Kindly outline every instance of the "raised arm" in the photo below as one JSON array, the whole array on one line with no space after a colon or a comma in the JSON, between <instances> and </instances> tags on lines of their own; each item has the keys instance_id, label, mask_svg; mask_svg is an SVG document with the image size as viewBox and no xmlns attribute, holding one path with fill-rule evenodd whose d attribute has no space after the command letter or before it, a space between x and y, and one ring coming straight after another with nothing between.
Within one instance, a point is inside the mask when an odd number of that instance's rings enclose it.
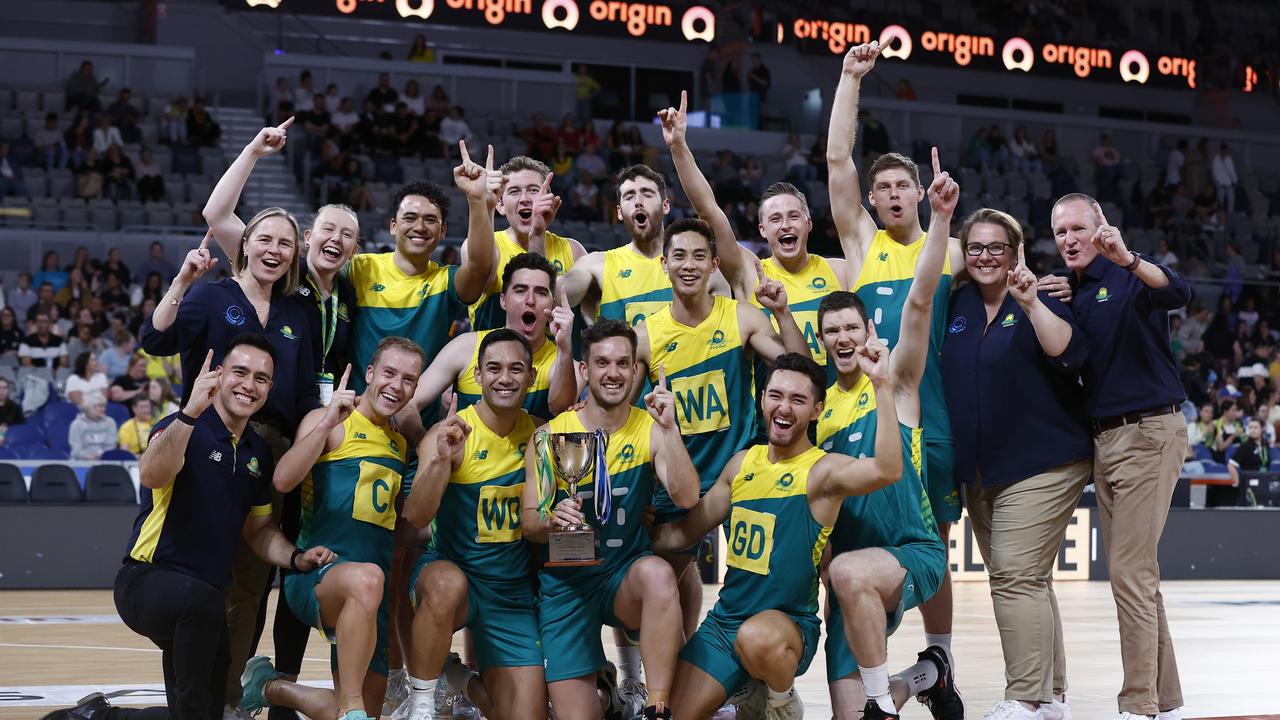
<instances>
[{"instance_id":1,"label":"raised arm","mask_svg":"<svg viewBox=\"0 0 1280 720\"><path fill-rule=\"evenodd\" d=\"M836 453L828 454L815 465L809 479L816 483L821 495L838 501L846 496L866 494L887 486L898 480L904 471L900 430L894 399L895 391L893 375L889 367L890 352L882 340L871 337L866 345L856 349L858 364L871 380L876 396L876 430L875 453L872 458L855 458Z\"/></svg>"},{"instance_id":2,"label":"raised arm","mask_svg":"<svg viewBox=\"0 0 1280 720\"><path fill-rule=\"evenodd\" d=\"M553 336L556 348L556 356L551 369L551 375L549 381L548 406L552 416L558 415L574 403L578 395L577 377L572 350L572 334L574 319L565 288L562 283L558 289L559 304L556 308L548 310L549 320L548 327Z\"/></svg>"},{"instance_id":3,"label":"raised arm","mask_svg":"<svg viewBox=\"0 0 1280 720\"><path fill-rule=\"evenodd\" d=\"M1075 343L1075 352L1065 356L1075 334L1071 323L1051 310L1039 297L1036 278L1025 266L1025 243L1019 242L1017 264L1007 275L1008 292L1020 306L1032 324L1043 353L1050 358L1060 358L1066 364L1076 368L1083 361L1084 345L1080 340Z\"/></svg>"},{"instance_id":4,"label":"raised arm","mask_svg":"<svg viewBox=\"0 0 1280 720\"><path fill-rule=\"evenodd\" d=\"M185 464L185 453L194 427L175 419L153 436L139 463L139 474L142 487L153 489L163 488L173 481ZM191 418L199 418L208 407L220 384L221 368L211 369L213 351L209 350L198 377L193 383L189 400L181 412Z\"/></svg>"},{"instance_id":5,"label":"raised arm","mask_svg":"<svg viewBox=\"0 0 1280 720\"><path fill-rule=\"evenodd\" d=\"M691 508L697 503L700 486L698 473L689 456L675 416L674 398L667 386L664 367L660 366L658 370L659 381L645 398L646 409L654 420L651 438L654 468L658 479L667 490L676 506L683 509Z\"/></svg>"},{"instance_id":6,"label":"raised arm","mask_svg":"<svg viewBox=\"0 0 1280 720\"><path fill-rule=\"evenodd\" d=\"M504 176L493 168L493 147L489 145L486 163L483 168L471 160L464 141L459 140L461 164L453 170L455 183L466 196L469 211L468 230L465 246L468 252L463 256L461 266L454 276L456 296L464 303L470 305L480 298L496 265L496 247L494 243L493 215L497 197L501 194L505 180Z\"/></svg>"},{"instance_id":7,"label":"raised arm","mask_svg":"<svg viewBox=\"0 0 1280 720\"><path fill-rule=\"evenodd\" d=\"M830 207L846 261L847 284L850 288L857 281L866 252L877 229L875 222L863 205L857 168L852 159L861 80L873 67L882 48L877 41L852 48L846 53L842 66L840 79L834 97L828 132L827 154Z\"/></svg>"},{"instance_id":8,"label":"raised arm","mask_svg":"<svg viewBox=\"0 0 1280 720\"><path fill-rule=\"evenodd\" d=\"M741 467L746 451L741 451L730 460L712 487L689 511L680 521L659 525L651 529L652 545L654 552L669 552L678 551L698 543L704 536L727 518L731 507L731 494L732 482Z\"/></svg>"},{"instance_id":9,"label":"raised arm","mask_svg":"<svg viewBox=\"0 0 1280 720\"><path fill-rule=\"evenodd\" d=\"M420 529L430 524L437 514L443 494L452 472L462 463L466 440L472 429L457 414L457 401L455 395L446 418L431 428L418 447L419 465L410 494L403 507L403 515L406 521Z\"/></svg>"},{"instance_id":10,"label":"raised arm","mask_svg":"<svg viewBox=\"0 0 1280 720\"><path fill-rule=\"evenodd\" d=\"M174 278L166 292L160 299L151 317L151 326L158 332L163 333L171 327L178 316L180 303L192 286L197 281L218 263L218 259L212 257L208 247L208 242L214 231L210 228L205 234L199 246L195 249L188 252L178 273Z\"/></svg>"},{"instance_id":11,"label":"raised arm","mask_svg":"<svg viewBox=\"0 0 1280 720\"><path fill-rule=\"evenodd\" d=\"M357 397L355 391L346 389L352 367L348 364L339 384L334 391L327 408L318 408L308 413L299 424L296 441L277 463L273 477L273 485L278 492L288 493L303 481L321 455L336 448L341 442L341 426L354 410Z\"/></svg>"},{"instance_id":12,"label":"raised arm","mask_svg":"<svg viewBox=\"0 0 1280 720\"><path fill-rule=\"evenodd\" d=\"M578 307L588 295L593 286L599 287L599 278L603 276L604 256L602 252L593 252L575 261L573 266L558 282L564 289L568 300L571 306Z\"/></svg>"},{"instance_id":13,"label":"raised arm","mask_svg":"<svg viewBox=\"0 0 1280 720\"><path fill-rule=\"evenodd\" d=\"M243 189L257 161L262 158L280 151L285 147L287 131L295 119L290 117L278 126L263 128L241 152L220 179L210 195L203 210L203 217L212 230L218 245L230 260L238 251L245 224L235 213Z\"/></svg>"},{"instance_id":14,"label":"raised arm","mask_svg":"<svg viewBox=\"0 0 1280 720\"><path fill-rule=\"evenodd\" d=\"M755 278L737 241L736 234L723 210L716 201L712 188L699 168L693 155L686 142L687 118L687 91L682 91L679 108L668 108L657 112L662 124L663 138L671 152L673 163L682 186L693 208L699 217L710 225L714 235L721 269L736 298L747 298L753 287Z\"/></svg>"},{"instance_id":15,"label":"raised arm","mask_svg":"<svg viewBox=\"0 0 1280 720\"><path fill-rule=\"evenodd\" d=\"M1109 224L1100 205L1095 201L1092 207L1100 224L1091 238L1091 242L1102 256L1114 263L1131 271L1150 290L1148 295L1156 306L1168 310L1178 309L1190 302L1192 292L1188 283L1182 276L1171 270L1129 251L1118 227Z\"/></svg>"},{"instance_id":16,"label":"raised arm","mask_svg":"<svg viewBox=\"0 0 1280 720\"><path fill-rule=\"evenodd\" d=\"M428 404L438 399L466 368L469 360L477 345L478 337L477 333L466 333L451 340L428 367L420 378L411 401L395 416L397 429L405 436L407 441L415 446L422 440L426 431L422 424L421 413Z\"/></svg>"}]
</instances>

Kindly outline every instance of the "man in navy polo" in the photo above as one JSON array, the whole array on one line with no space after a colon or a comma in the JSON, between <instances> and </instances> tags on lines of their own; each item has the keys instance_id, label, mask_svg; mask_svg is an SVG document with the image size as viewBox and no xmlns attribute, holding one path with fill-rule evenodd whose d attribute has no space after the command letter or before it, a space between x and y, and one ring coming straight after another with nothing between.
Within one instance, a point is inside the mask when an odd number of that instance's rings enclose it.
<instances>
[{"instance_id":1,"label":"man in navy polo","mask_svg":"<svg viewBox=\"0 0 1280 720\"><path fill-rule=\"evenodd\" d=\"M1187 426L1178 406L1186 399L1171 348L1168 313L1189 303L1192 293L1186 280L1172 270L1128 249L1118 228L1108 223L1097 201L1087 195L1072 192L1056 201L1050 220L1057 247L1068 268L1072 312L1089 345L1083 372L1086 406L1094 434L1095 460L1094 479L1104 543L1119 623L1124 680L1118 699L1121 720L1142 716L1179 720L1183 703L1175 657L1159 587L1157 548L1187 446Z\"/></svg>"}]
</instances>

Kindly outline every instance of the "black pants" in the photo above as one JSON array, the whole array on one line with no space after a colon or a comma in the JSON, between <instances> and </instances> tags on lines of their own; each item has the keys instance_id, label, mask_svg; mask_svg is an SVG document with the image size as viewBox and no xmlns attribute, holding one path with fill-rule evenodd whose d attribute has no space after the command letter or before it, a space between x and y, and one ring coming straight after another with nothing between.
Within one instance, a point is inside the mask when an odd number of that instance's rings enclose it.
<instances>
[{"instance_id":1,"label":"black pants","mask_svg":"<svg viewBox=\"0 0 1280 720\"><path fill-rule=\"evenodd\" d=\"M150 639L161 650L169 717L179 720L221 720L225 699L225 686L229 663L226 617L222 591L192 576L143 563L127 562L117 575L114 591L115 604L120 617L131 630ZM154 720L161 717L154 708L142 711L115 708L109 720Z\"/></svg>"},{"instance_id":2,"label":"black pants","mask_svg":"<svg viewBox=\"0 0 1280 720\"><path fill-rule=\"evenodd\" d=\"M276 655L274 668L283 675L299 675L311 628L296 617L288 606L283 593L284 576L291 572L272 567L267 586L269 590L276 574L281 577L273 628L273 639ZM296 542L300 528L301 502L301 486L282 496L280 526L283 533L290 541ZM251 654L257 654L257 647L264 629L269 591L263 594L256 625ZM295 720L299 716L292 709L272 706L268 712L268 720Z\"/></svg>"}]
</instances>

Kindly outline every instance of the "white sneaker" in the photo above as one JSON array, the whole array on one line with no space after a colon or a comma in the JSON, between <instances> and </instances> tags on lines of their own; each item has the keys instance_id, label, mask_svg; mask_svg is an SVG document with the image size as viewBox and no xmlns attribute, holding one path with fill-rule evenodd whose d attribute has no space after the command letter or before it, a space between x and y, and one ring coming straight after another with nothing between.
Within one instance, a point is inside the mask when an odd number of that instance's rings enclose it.
<instances>
[{"instance_id":1,"label":"white sneaker","mask_svg":"<svg viewBox=\"0 0 1280 720\"><path fill-rule=\"evenodd\" d=\"M802 720L804 713L804 706L798 694L793 688L791 696L786 704L781 706L774 706L766 700L766 705L765 720Z\"/></svg>"},{"instance_id":2,"label":"white sneaker","mask_svg":"<svg viewBox=\"0 0 1280 720\"><path fill-rule=\"evenodd\" d=\"M1149 720L1155 716L1152 716L1127 712L1120 712L1113 720Z\"/></svg>"},{"instance_id":3,"label":"white sneaker","mask_svg":"<svg viewBox=\"0 0 1280 720\"><path fill-rule=\"evenodd\" d=\"M727 716L735 720L763 720L766 716L767 692L763 683L752 678L747 684L726 701L726 708L721 708L722 713L731 704L734 708L734 714Z\"/></svg>"},{"instance_id":4,"label":"white sneaker","mask_svg":"<svg viewBox=\"0 0 1280 720\"><path fill-rule=\"evenodd\" d=\"M1161 712L1156 715L1156 720L1182 720L1182 712L1180 707Z\"/></svg>"},{"instance_id":5,"label":"white sneaker","mask_svg":"<svg viewBox=\"0 0 1280 720\"><path fill-rule=\"evenodd\" d=\"M468 699L460 695L454 702L452 709L452 720L482 720L482 716L480 712Z\"/></svg>"},{"instance_id":6,"label":"white sneaker","mask_svg":"<svg viewBox=\"0 0 1280 720\"><path fill-rule=\"evenodd\" d=\"M389 672L382 710L382 715L387 716L394 715L407 700L409 692L407 677L407 671L402 667Z\"/></svg>"},{"instance_id":7,"label":"white sneaker","mask_svg":"<svg viewBox=\"0 0 1280 720\"><path fill-rule=\"evenodd\" d=\"M222 720L254 720L254 715L249 712L238 707L226 706L225 705Z\"/></svg>"},{"instance_id":8,"label":"white sneaker","mask_svg":"<svg viewBox=\"0 0 1280 720\"><path fill-rule=\"evenodd\" d=\"M1016 700L1004 699L997 703L989 713L984 716L984 720L1041 720L1042 716L1038 710L1029 709L1022 703Z\"/></svg>"},{"instance_id":9,"label":"white sneaker","mask_svg":"<svg viewBox=\"0 0 1280 720\"><path fill-rule=\"evenodd\" d=\"M430 694L423 692L416 695L410 692L409 696L396 709L390 716L390 720L432 720L435 715L434 699Z\"/></svg>"},{"instance_id":10,"label":"white sneaker","mask_svg":"<svg viewBox=\"0 0 1280 720\"><path fill-rule=\"evenodd\" d=\"M632 718L641 714L647 705L647 688L645 684L632 679L622 680L618 686L617 693L622 705L623 718Z\"/></svg>"},{"instance_id":11,"label":"white sneaker","mask_svg":"<svg viewBox=\"0 0 1280 720\"><path fill-rule=\"evenodd\" d=\"M1041 716L1043 720L1071 720L1072 716L1070 703L1065 694L1053 696L1053 700L1048 703L1042 703L1039 708Z\"/></svg>"}]
</instances>

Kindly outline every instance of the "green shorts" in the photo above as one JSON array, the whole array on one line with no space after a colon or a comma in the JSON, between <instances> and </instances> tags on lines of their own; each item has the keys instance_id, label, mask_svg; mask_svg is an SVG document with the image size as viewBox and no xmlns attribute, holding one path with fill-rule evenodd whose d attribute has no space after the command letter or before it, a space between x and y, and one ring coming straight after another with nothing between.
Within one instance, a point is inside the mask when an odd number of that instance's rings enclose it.
<instances>
[{"instance_id":1,"label":"green shorts","mask_svg":"<svg viewBox=\"0 0 1280 720\"><path fill-rule=\"evenodd\" d=\"M883 548L896 557L899 563L907 572L902 584L901 596L898 605L885 613L886 627L886 637L893 634L899 626L906 611L914 608L931 598L940 586L946 563L946 556L939 545L919 545ZM846 638L843 622L843 612L834 593L827 593L831 613L827 619L827 634L825 644L827 675L828 683L847 677L858 671L859 667Z\"/></svg>"},{"instance_id":2,"label":"green shorts","mask_svg":"<svg viewBox=\"0 0 1280 720\"><path fill-rule=\"evenodd\" d=\"M601 641L601 630L604 625L626 629L613 612L616 596L633 563L652 553L644 552L628 560L612 573L586 576L581 584L569 584L566 589L551 595L541 592L538 599L539 627L545 659L544 669L545 679L547 683L594 674L606 666L606 658Z\"/></svg>"},{"instance_id":3,"label":"green shorts","mask_svg":"<svg viewBox=\"0 0 1280 720\"><path fill-rule=\"evenodd\" d=\"M751 679L735 650L736 635L743 621L726 619L717 613L718 606L708 613L703 622L679 653L679 659L695 666L707 673L723 687L726 697L731 696ZM803 653L795 673L797 678L807 671L815 655L820 636L820 622L816 615L800 615L788 614L800 632L803 644Z\"/></svg>"},{"instance_id":4,"label":"green shorts","mask_svg":"<svg viewBox=\"0 0 1280 720\"><path fill-rule=\"evenodd\" d=\"M941 524L958 522L961 515L961 499L954 472L955 458L955 443L929 443L926 430L925 449L925 487L936 521Z\"/></svg>"},{"instance_id":5,"label":"green shorts","mask_svg":"<svg viewBox=\"0 0 1280 720\"><path fill-rule=\"evenodd\" d=\"M339 560L305 573L289 573L284 577L283 592L289 608L299 620L319 630L331 645L331 671L337 672L336 628L323 626L316 589L327 572L344 561ZM384 677L388 675L389 665L389 588L384 579L384 592L377 614L375 649L369 665L369 670Z\"/></svg>"},{"instance_id":6,"label":"green shorts","mask_svg":"<svg viewBox=\"0 0 1280 720\"><path fill-rule=\"evenodd\" d=\"M463 625L470 630L477 665L482 672L490 668L507 667L542 666L544 662L536 611L536 604L531 581L499 582L479 579L468 572L467 614ZM419 575L430 563L440 560L450 560L432 549L424 553L416 565L410 579L410 592L416 609L416 586Z\"/></svg>"}]
</instances>

